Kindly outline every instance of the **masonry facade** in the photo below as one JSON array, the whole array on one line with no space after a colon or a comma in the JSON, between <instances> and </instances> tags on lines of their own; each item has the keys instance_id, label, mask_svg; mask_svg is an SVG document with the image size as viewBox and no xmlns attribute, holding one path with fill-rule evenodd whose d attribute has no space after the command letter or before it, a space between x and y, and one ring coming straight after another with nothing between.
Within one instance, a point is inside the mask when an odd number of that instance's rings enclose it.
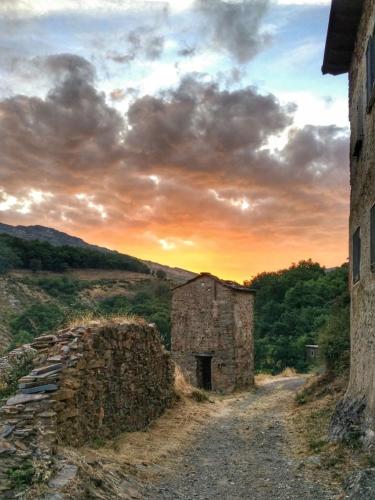
<instances>
[{"instance_id":1,"label":"masonry facade","mask_svg":"<svg viewBox=\"0 0 375 500\"><path fill-rule=\"evenodd\" d=\"M332 437L337 438L344 438L347 433L360 430L363 442L366 446L374 446L375 442L375 103L375 0L333 0L332 4L323 69L323 73L338 74L349 72L349 112L351 127L350 160L351 198L349 238L350 242L351 335L351 358L350 381L344 400L338 406L332 427Z\"/></svg>"},{"instance_id":2,"label":"masonry facade","mask_svg":"<svg viewBox=\"0 0 375 500\"><path fill-rule=\"evenodd\" d=\"M254 308L255 293L250 289L232 282L221 280L207 273L203 273L173 290L171 318L172 322L171 341L172 358L179 365L187 379L195 386L210 390L226 392L247 388L253 384L254 376L253 346Z\"/></svg>"}]
</instances>

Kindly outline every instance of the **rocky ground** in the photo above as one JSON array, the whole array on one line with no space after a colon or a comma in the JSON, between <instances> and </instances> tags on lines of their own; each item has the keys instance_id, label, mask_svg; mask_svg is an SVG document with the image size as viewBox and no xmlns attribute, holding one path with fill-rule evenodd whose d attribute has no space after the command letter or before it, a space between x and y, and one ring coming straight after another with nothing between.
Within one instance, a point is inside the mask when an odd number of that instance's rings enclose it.
<instances>
[{"instance_id":1,"label":"rocky ground","mask_svg":"<svg viewBox=\"0 0 375 500\"><path fill-rule=\"evenodd\" d=\"M218 408L196 436L195 440L160 467L153 482L140 491L138 497L152 500L165 499L227 499L278 500L307 499L336 499L339 492L329 490L319 481L318 472L311 478L303 476L299 460L294 460L285 422L296 392L304 382L303 378L297 378L274 380L264 384L257 392L242 394L224 406L216 403Z\"/></svg>"}]
</instances>

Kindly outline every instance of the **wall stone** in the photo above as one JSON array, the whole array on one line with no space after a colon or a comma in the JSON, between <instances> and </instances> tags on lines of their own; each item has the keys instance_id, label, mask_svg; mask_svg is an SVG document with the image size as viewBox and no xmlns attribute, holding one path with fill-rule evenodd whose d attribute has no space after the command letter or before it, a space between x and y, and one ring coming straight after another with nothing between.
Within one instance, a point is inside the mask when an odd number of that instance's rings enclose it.
<instances>
[{"instance_id":1,"label":"wall stone","mask_svg":"<svg viewBox=\"0 0 375 500\"><path fill-rule=\"evenodd\" d=\"M351 294L351 364L349 385L344 399L337 407L331 428L331 436L335 439L349 439L353 432L360 433L363 443L370 447L374 446L375 428L375 273L371 271L370 252L370 211L375 202L375 105L369 113L364 103L364 140L360 158L351 157L351 202L350 225L350 263L353 257L352 236L360 226L361 244L360 280L353 285L351 265L349 283ZM362 93L366 101L366 50L368 41L374 30L375 18L375 5L373 0L365 0L363 14L358 33L356 45L349 74L349 97L352 138L352 147L357 137L358 121L357 104Z\"/></svg>"},{"instance_id":2,"label":"wall stone","mask_svg":"<svg viewBox=\"0 0 375 500\"><path fill-rule=\"evenodd\" d=\"M254 380L253 350L254 294L242 287L232 288L217 278L207 274L201 276L174 290L172 300L171 320L172 324L171 334L172 356L175 361L191 384L197 386L197 354L211 354L212 387L213 391L229 392L251 386Z\"/></svg>"},{"instance_id":3,"label":"wall stone","mask_svg":"<svg viewBox=\"0 0 375 500\"><path fill-rule=\"evenodd\" d=\"M31 347L38 351L34 361L34 369L26 376L19 379L19 389L0 410L0 490L4 494L9 489L8 472L10 468L18 468L28 459L45 462L48 468L59 444L76 446L88 443L96 438L110 438L123 431L133 431L143 429L173 403L174 395L174 372L169 353L163 347L157 331L153 326L135 322L109 323L95 324L62 330L56 335L45 335L36 339Z\"/></svg>"}]
</instances>

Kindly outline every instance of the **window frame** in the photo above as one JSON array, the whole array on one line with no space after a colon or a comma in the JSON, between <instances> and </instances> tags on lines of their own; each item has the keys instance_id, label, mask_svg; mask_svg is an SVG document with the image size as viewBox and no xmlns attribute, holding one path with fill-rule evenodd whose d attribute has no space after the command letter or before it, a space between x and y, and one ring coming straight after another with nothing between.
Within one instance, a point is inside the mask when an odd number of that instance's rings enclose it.
<instances>
[{"instance_id":1,"label":"window frame","mask_svg":"<svg viewBox=\"0 0 375 500\"><path fill-rule=\"evenodd\" d=\"M361 230L359 226L353 233L352 240L352 279L353 285L359 282L361 278Z\"/></svg>"},{"instance_id":2,"label":"window frame","mask_svg":"<svg viewBox=\"0 0 375 500\"><path fill-rule=\"evenodd\" d=\"M374 203L370 210L370 264L371 272L375 274L375 203Z\"/></svg>"},{"instance_id":3,"label":"window frame","mask_svg":"<svg viewBox=\"0 0 375 500\"><path fill-rule=\"evenodd\" d=\"M375 101L375 29L374 32L369 39L366 50L366 91L367 99L366 97L367 105L367 112L370 113L372 109L373 105Z\"/></svg>"}]
</instances>

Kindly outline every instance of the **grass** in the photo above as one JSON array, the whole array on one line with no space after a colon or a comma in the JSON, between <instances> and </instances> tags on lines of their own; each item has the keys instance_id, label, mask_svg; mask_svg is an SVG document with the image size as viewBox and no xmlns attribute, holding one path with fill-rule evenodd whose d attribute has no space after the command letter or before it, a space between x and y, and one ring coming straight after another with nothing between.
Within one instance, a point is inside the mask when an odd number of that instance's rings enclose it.
<instances>
[{"instance_id":1,"label":"grass","mask_svg":"<svg viewBox=\"0 0 375 500\"><path fill-rule=\"evenodd\" d=\"M290 439L293 444L292 451L296 459L301 461L301 467L307 476L313 477L315 468L320 468L319 475L327 486L335 487L340 490L343 480L354 470L375 465L375 456L365 453L355 445L355 439L349 445L344 443L333 443L329 440L328 431L331 419L337 403L344 395L347 381L345 377L335 378L331 373L309 378L303 388L297 393L295 406L288 416L287 422ZM309 461L312 456L319 457L319 460Z\"/></svg>"},{"instance_id":2,"label":"grass","mask_svg":"<svg viewBox=\"0 0 375 500\"><path fill-rule=\"evenodd\" d=\"M112 324L136 324L143 325L147 322L142 318L138 316L134 315L103 314L98 313L90 311L86 312L80 313L72 317L68 323L67 328L76 328L84 326L97 326L101 327L104 326L108 326Z\"/></svg>"}]
</instances>

